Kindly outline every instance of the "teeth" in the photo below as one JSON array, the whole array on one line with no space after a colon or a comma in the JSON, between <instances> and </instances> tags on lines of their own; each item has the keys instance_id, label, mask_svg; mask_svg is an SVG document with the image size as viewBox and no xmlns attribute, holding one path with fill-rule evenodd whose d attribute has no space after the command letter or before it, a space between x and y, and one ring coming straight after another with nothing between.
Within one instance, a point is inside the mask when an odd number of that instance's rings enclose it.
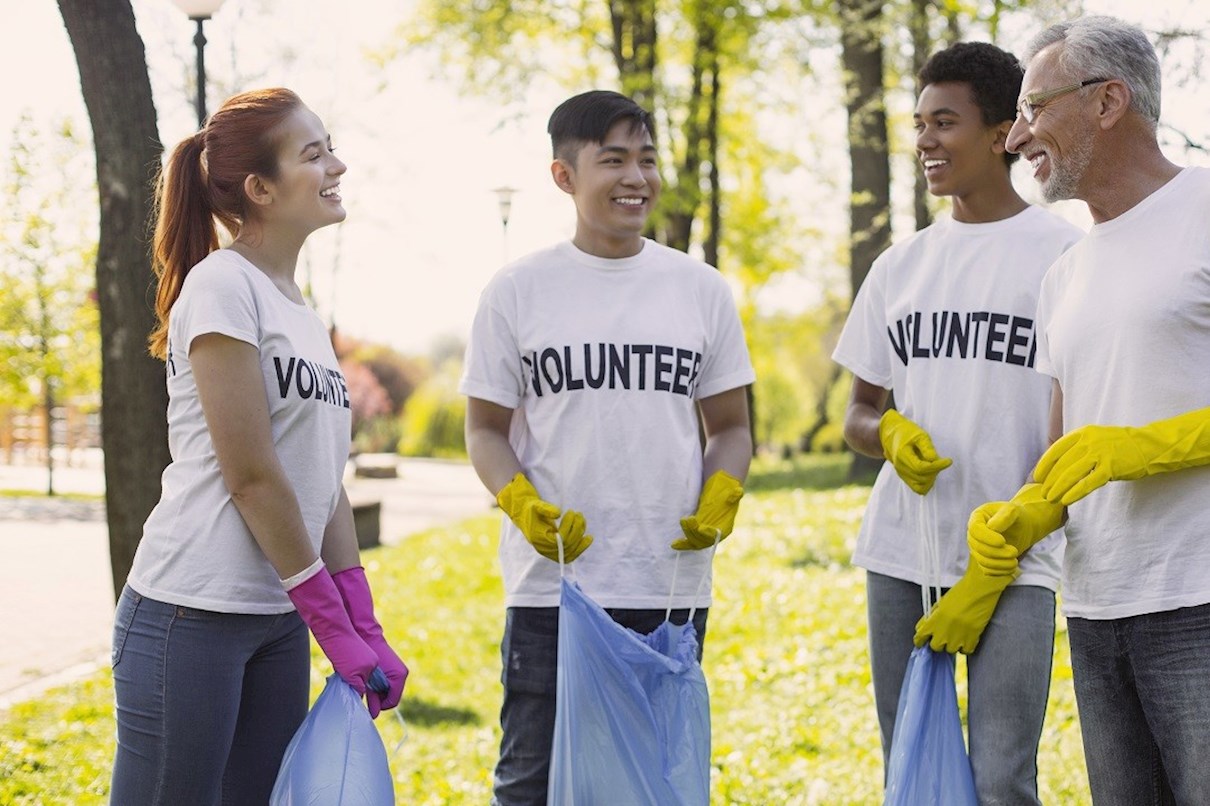
<instances>
[{"instance_id":1,"label":"teeth","mask_svg":"<svg viewBox=\"0 0 1210 806\"><path fill-rule=\"evenodd\" d=\"M1029 161L1036 170L1040 165L1045 156L1044 152L1039 152L1029 157Z\"/></svg>"},{"instance_id":2,"label":"teeth","mask_svg":"<svg viewBox=\"0 0 1210 806\"><path fill-rule=\"evenodd\" d=\"M337 185L322 191L321 191L320 195L323 197L329 197L338 194L340 189L340 185Z\"/></svg>"},{"instance_id":3,"label":"teeth","mask_svg":"<svg viewBox=\"0 0 1210 806\"><path fill-rule=\"evenodd\" d=\"M926 168L936 167L947 163L947 160L935 159L926 159L923 163Z\"/></svg>"},{"instance_id":4,"label":"teeth","mask_svg":"<svg viewBox=\"0 0 1210 806\"><path fill-rule=\"evenodd\" d=\"M644 199L640 197L621 197L614 199L617 203L630 206L637 206L643 204Z\"/></svg>"}]
</instances>

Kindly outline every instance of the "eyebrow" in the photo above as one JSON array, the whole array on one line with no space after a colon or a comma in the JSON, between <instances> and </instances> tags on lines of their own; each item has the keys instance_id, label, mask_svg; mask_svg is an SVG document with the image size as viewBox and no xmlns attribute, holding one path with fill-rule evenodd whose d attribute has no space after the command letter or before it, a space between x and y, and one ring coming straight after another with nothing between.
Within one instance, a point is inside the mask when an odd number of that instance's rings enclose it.
<instances>
[{"instance_id":1,"label":"eyebrow","mask_svg":"<svg viewBox=\"0 0 1210 806\"><path fill-rule=\"evenodd\" d=\"M921 118L926 114L932 116L946 115L961 116L958 111L948 107L942 107L923 114L919 112L913 112L913 118Z\"/></svg>"},{"instance_id":2,"label":"eyebrow","mask_svg":"<svg viewBox=\"0 0 1210 806\"><path fill-rule=\"evenodd\" d=\"M610 145L604 145L597 150L596 155L599 156L610 153L623 155L628 154L630 150L622 146ZM641 153L656 152L656 147L652 144L645 144L640 150Z\"/></svg>"},{"instance_id":3,"label":"eyebrow","mask_svg":"<svg viewBox=\"0 0 1210 806\"><path fill-rule=\"evenodd\" d=\"M315 140L304 145L300 150L299 154L303 154L308 150L312 148L318 148L326 144L330 146L331 140L332 139L329 133L324 140Z\"/></svg>"}]
</instances>

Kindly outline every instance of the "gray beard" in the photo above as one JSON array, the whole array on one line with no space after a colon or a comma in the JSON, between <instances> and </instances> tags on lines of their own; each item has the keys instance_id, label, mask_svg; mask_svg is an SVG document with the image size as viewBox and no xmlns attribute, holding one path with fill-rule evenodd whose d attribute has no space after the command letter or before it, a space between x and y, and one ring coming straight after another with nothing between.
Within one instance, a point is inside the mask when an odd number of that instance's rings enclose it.
<instances>
[{"instance_id":1,"label":"gray beard","mask_svg":"<svg viewBox=\"0 0 1210 806\"><path fill-rule=\"evenodd\" d=\"M1087 139L1083 139L1060 161L1052 160L1049 178L1042 183L1041 188L1043 197L1048 203L1077 198L1077 189L1085 175L1092 159L1092 143Z\"/></svg>"}]
</instances>

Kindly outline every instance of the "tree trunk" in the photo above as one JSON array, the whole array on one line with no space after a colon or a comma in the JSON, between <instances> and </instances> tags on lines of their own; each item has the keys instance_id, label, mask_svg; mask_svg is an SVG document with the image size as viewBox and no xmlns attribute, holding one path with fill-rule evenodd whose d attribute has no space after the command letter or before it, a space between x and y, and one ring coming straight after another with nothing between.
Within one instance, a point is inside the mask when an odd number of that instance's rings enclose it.
<instances>
[{"instance_id":1,"label":"tree trunk","mask_svg":"<svg viewBox=\"0 0 1210 806\"><path fill-rule=\"evenodd\" d=\"M115 597L124 586L145 519L160 497L160 474L169 461L166 419L167 396L162 363L148 355L147 337L155 322L151 299L155 282L149 261L148 222L153 200L153 177L162 155L144 50L129 0L59 0L59 7L75 53L94 138L100 208L100 231L96 268L102 351L102 436L111 563Z\"/></svg>"},{"instance_id":2,"label":"tree trunk","mask_svg":"<svg viewBox=\"0 0 1210 806\"><path fill-rule=\"evenodd\" d=\"M657 34L655 0L609 0L611 25L613 33L612 50L621 81L622 92L634 100L645 109L653 111L655 103L655 77Z\"/></svg>"},{"instance_id":3,"label":"tree trunk","mask_svg":"<svg viewBox=\"0 0 1210 806\"><path fill-rule=\"evenodd\" d=\"M932 43L929 28L929 9L934 0L912 0L910 11L910 26L913 51L912 63L916 94L918 98L922 88L919 81L919 75L931 53ZM932 224L932 218L928 203L928 195L927 182L919 164L915 164L914 183L914 208L916 229L920 230Z\"/></svg>"},{"instance_id":4,"label":"tree trunk","mask_svg":"<svg viewBox=\"0 0 1210 806\"><path fill-rule=\"evenodd\" d=\"M879 0L843 0L840 4L842 59L849 125L848 130L851 165L850 232L850 266L851 292L854 299L876 257L890 245L890 175L883 75L882 4ZM855 454L850 473L854 476L864 475L881 464L881 460Z\"/></svg>"}]
</instances>

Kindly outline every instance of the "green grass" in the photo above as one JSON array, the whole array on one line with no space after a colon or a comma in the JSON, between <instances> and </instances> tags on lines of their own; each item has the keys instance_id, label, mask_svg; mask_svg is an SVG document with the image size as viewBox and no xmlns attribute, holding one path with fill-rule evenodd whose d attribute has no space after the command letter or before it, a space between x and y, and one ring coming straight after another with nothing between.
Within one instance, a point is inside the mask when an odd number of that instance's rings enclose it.
<instances>
[{"instance_id":1,"label":"green grass","mask_svg":"<svg viewBox=\"0 0 1210 806\"><path fill-rule=\"evenodd\" d=\"M758 463L742 508L740 530L720 549L704 666L711 687L714 804L880 804L881 766L866 651L863 573L847 564L869 491L867 486L843 486L843 457ZM502 592L495 556L497 518L486 516L414 536L403 543L366 552L363 557L374 585L378 612L412 670L403 707L408 736L392 758L398 802L410 806L486 803L498 741L499 639L503 619ZM112 686L107 672L0 714L0 804L103 804L113 751ZM1048 804L1089 803L1065 637L1059 633L1049 711L1039 759L1041 799ZM391 717L378 722L389 752L404 736L398 721ZM317 694L329 667L317 652L312 681Z\"/></svg>"},{"instance_id":2,"label":"green grass","mask_svg":"<svg viewBox=\"0 0 1210 806\"><path fill-rule=\"evenodd\" d=\"M67 492L56 492L54 496L48 496L44 489L40 491L25 489L18 489L2 488L0 492L0 497L7 498L35 498L49 500L60 500L84 502L91 502L104 501L104 494Z\"/></svg>"}]
</instances>

